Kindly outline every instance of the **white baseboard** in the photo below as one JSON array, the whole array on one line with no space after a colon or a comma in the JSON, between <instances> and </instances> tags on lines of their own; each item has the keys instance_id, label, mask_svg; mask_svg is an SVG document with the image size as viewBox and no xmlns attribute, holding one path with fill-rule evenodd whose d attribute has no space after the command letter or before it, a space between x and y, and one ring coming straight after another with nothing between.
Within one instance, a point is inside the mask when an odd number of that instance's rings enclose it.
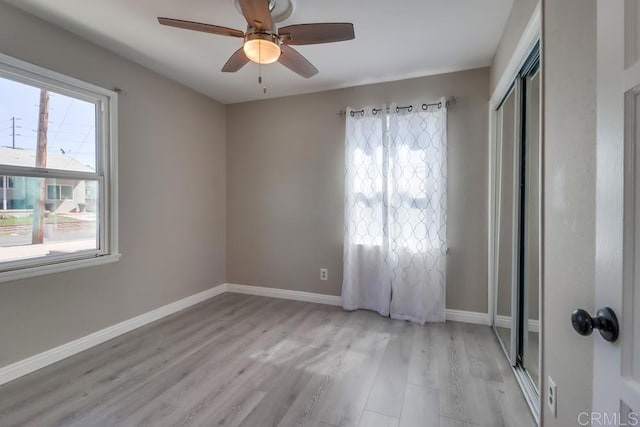
<instances>
[{"instance_id":1,"label":"white baseboard","mask_svg":"<svg viewBox=\"0 0 640 427\"><path fill-rule=\"evenodd\" d=\"M233 284L227 283L227 292L260 296L308 302L340 306L341 304L341 297L332 295L314 293L273 288L245 285Z\"/></svg>"},{"instance_id":2,"label":"white baseboard","mask_svg":"<svg viewBox=\"0 0 640 427\"><path fill-rule=\"evenodd\" d=\"M446 309L446 320L482 325L489 325L490 323L489 317L488 313L475 312L450 309Z\"/></svg>"},{"instance_id":3,"label":"white baseboard","mask_svg":"<svg viewBox=\"0 0 640 427\"><path fill-rule=\"evenodd\" d=\"M0 368L0 385L4 384L83 351L169 315L218 295L226 291L226 283L158 308L146 313L98 331L70 342L14 363Z\"/></svg>"},{"instance_id":4,"label":"white baseboard","mask_svg":"<svg viewBox=\"0 0 640 427\"><path fill-rule=\"evenodd\" d=\"M340 306L342 301L340 296L313 293L272 288L225 283L207 290L156 309L62 345L6 366L0 368L0 385L4 384L105 342L109 340L201 302L226 292L261 296ZM446 314L446 320L485 325L489 325L489 317L487 313L481 313L447 309Z\"/></svg>"},{"instance_id":5,"label":"white baseboard","mask_svg":"<svg viewBox=\"0 0 640 427\"><path fill-rule=\"evenodd\" d=\"M265 287L234 284L228 283L227 288L228 292L261 296L309 302L341 306L341 297L332 295L321 294ZM446 309L446 319L450 321L456 321L475 324L486 325L490 325L488 313L473 312L449 309Z\"/></svg>"},{"instance_id":6,"label":"white baseboard","mask_svg":"<svg viewBox=\"0 0 640 427\"><path fill-rule=\"evenodd\" d=\"M512 324L512 320L510 316L496 315L495 318L495 326L503 328L511 328ZM529 319L528 327L528 331L533 332L539 332L540 327L539 324L539 320Z\"/></svg>"}]
</instances>

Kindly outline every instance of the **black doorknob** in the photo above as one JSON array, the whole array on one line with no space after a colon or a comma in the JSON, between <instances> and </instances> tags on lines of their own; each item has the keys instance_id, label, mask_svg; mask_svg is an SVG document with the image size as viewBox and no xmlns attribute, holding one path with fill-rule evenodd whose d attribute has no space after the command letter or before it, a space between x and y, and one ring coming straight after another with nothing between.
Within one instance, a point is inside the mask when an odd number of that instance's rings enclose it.
<instances>
[{"instance_id":1,"label":"black doorknob","mask_svg":"<svg viewBox=\"0 0 640 427\"><path fill-rule=\"evenodd\" d=\"M615 342L619 335L619 326L617 318L613 310L609 306L598 310L595 317L591 317L587 311L580 309L575 310L571 316L571 322L575 331L584 336L590 335L594 329L598 329L601 335L606 341Z\"/></svg>"}]
</instances>

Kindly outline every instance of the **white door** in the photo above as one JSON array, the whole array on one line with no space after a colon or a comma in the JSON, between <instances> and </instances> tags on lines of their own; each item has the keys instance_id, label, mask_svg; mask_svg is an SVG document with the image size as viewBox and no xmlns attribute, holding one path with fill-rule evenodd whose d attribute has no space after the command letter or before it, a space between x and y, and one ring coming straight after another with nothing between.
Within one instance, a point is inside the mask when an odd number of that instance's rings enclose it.
<instances>
[{"instance_id":1,"label":"white door","mask_svg":"<svg viewBox=\"0 0 640 427\"><path fill-rule=\"evenodd\" d=\"M594 376L592 425L640 425L640 420L636 414L640 411L640 108L640 6L637 0L598 0L597 14L597 145L596 234L596 271L595 308L610 307L617 315L620 326L620 336L616 342L607 342L594 330Z\"/></svg>"}]
</instances>

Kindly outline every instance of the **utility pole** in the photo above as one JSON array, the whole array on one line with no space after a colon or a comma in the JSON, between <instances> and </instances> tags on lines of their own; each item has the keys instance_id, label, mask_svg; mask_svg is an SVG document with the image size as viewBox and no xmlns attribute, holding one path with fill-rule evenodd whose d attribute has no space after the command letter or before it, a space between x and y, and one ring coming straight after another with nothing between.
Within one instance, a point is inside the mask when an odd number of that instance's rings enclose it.
<instances>
[{"instance_id":1,"label":"utility pole","mask_svg":"<svg viewBox=\"0 0 640 427\"><path fill-rule=\"evenodd\" d=\"M45 168L47 163L47 138L49 118L49 93L46 89L41 89L40 98L38 126L36 160L36 168ZM44 239L44 222L46 189L46 182L45 178L40 178L40 182L39 197L35 198L33 207L32 244L42 244Z\"/></svg>"},{"instance_id":2,"label":"utility pole","mask_svg":"<svg viewBox=\"0 0 640 427\"><path fill-rule=\"evenodd\" d=\"M15 149L16 147L16 136L21 136L18 134L16 134L16 129L19 128L20 128L20 126L16 126L16 120L20 120L21 119L17 118L15 116L11 118L12 124L12 148Z\"/></svg>"}]
</instances>

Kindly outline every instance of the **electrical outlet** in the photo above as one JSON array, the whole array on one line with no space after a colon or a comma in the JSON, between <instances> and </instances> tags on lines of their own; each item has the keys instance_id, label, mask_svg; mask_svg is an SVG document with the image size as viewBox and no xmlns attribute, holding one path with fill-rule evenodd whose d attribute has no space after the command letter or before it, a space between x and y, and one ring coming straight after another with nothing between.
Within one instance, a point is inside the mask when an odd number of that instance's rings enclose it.
<instances>
[{"instance_id":1,"label":"electrical outlet","mask_svg":"<svg viewBox=\"0 0 640 427\"><path fill-rule=\"evenodd\" d=\"M557 416L557 386L553 380L549 375L548 379L547 402L555 419Z\"/></svg>"},{"instance_id":2,"label":"electrical outlet","mask_svg":"<svg viewBox=\"0 0 640 427\"><path fill-rule=\"evenodd\" d=\"M326 268L321 268L320 271L320 280L326 281L327 279L328 281L328 269Z\"/></svg>"}]
</instances>

